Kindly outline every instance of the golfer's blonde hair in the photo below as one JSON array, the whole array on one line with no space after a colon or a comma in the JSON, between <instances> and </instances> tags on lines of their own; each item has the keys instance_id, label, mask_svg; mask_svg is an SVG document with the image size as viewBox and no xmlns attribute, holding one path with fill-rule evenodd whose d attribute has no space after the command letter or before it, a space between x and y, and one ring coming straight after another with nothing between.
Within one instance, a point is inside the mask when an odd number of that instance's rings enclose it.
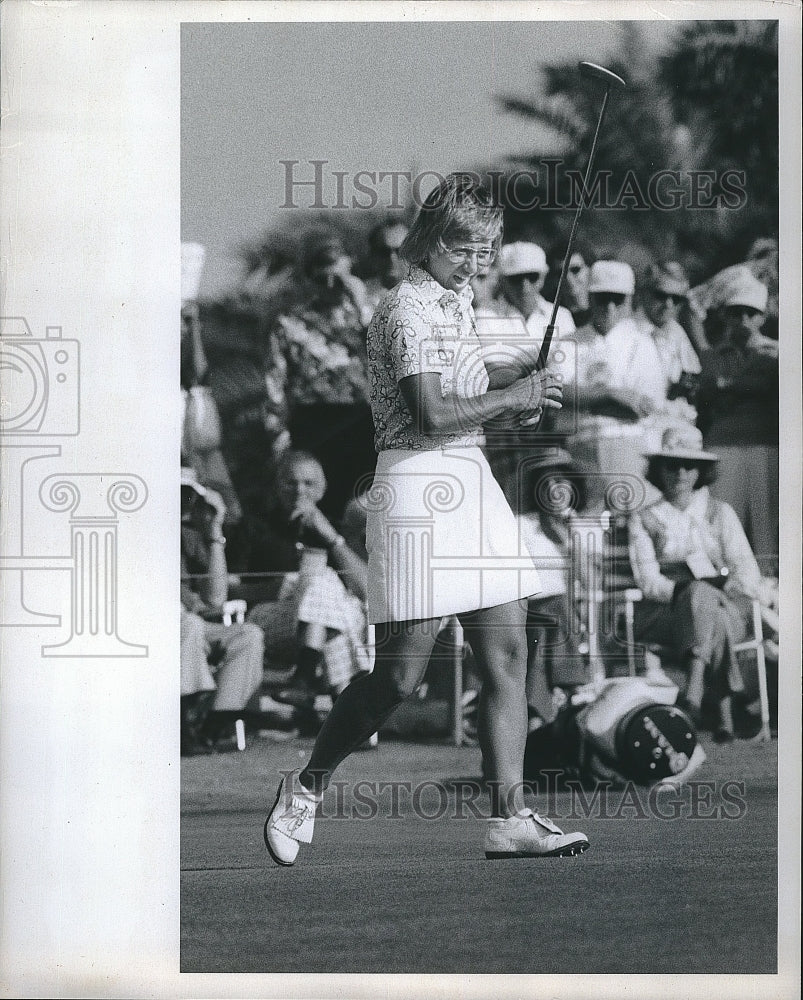
<instances>
[{"instance_id":1,"label":"golfer's blonde hair","mask_svg":"<svg viewBox=\"0 0 803 1000\"><path fill-rule=\"evenodd\" d=\"M498 251L501 245L503 228L502 207L494 199L490 190L482 184L476 175L468 173L453 173L444 178L425 199L399 251L400 255L411 264L422 264L433 253L468 242L486 241Z\"/></svg>"}]
</instances>

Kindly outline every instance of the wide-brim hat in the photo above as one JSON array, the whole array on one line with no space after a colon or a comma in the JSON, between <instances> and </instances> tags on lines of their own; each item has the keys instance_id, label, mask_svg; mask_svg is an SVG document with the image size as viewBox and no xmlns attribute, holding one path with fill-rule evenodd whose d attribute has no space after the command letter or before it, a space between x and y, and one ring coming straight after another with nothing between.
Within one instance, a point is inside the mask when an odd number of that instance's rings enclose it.
<instances>
[{"instance_id":1,"label":"wide-brim hat","mask_svg":"<svg viewBox=\"0 0 803 1000\"><path fill-rule=\"evenodd\" d=\"M663 432L660 450L649 450L644 453L646 457L651 459L659 458L692 460L698 462L715 462L719 460L719 455L703 450L703 440L701 432L695 427L690 426L681 428L669 428Z\"/></svg>"}]
</instances>

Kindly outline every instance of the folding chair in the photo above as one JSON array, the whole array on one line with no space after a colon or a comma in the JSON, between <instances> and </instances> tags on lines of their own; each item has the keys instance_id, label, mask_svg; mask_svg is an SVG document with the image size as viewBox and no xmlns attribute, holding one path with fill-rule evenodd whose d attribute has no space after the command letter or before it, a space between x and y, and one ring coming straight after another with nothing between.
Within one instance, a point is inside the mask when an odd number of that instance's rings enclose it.
<instances>
[{"instance_id":1,"label":"folding chair","mask_svg":"<svg viewBox=\"0 0 803 1000\"><path fill-rule=\"evenodd\" d=\"M756 743L771 741L769 703L761 605L759 600L752 600L751 634L742 642L734 646L734 653L753 652L756 658L759 693L761 728L755 739ZM643 599L643 593L637 588L629 588L618 595L624 623L630 673L635 676L635 660L638 647L634 637L634 605ZM660 655L663 648L659 644L646 643L642 645Z\"/></svg>"}]
</instances>

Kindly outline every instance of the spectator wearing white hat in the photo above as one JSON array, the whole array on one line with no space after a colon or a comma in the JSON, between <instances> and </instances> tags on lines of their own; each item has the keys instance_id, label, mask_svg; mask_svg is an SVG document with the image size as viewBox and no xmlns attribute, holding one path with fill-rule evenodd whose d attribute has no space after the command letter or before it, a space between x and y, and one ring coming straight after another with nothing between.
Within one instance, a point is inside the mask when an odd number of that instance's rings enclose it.
<instances>
[{"instance_id":1,"label":"spectator wearing white hat","mask_svg":"<svg viewBox=\"0 0 803 1000\"><path fill-rule=\"evenodd\" d=\"M636 277L627 262L603 260L591 265L589 280L591 322L576 330L574 337L560 343L560 356L556 353L550 363L563 373L565 394L562 424L568 435L567 445L588 478L589 506L604 503L606 490L621 477L641 476L644 468L642 453L647 418L661 409L666 398L666 382L657 348L650 335L638 326L632 317L632 301Z\"/></svg>"},{"instance_id":2,"label":"spectator wearing white hat","mask_svg":"<svg viewBox=\"0 0 803 1000\"><path fill-rule=\"evenodd\" d=\"M754 552L759 556L778 555L779 452L778 393L778 342L760 333L768 301L768 288L746 269L734 269L720 291L724 326L721 340L701 357L700 423L707 446L720 456L716 495L731 505L741 520Z\"/></svg>"},{"instance_id":3,"label":"spectator wearing white hat","mask_svg":"<svg viewBox=\"0 0 803 1000\"><path fill-rule=\"evenodd\" d=\"M649 265L642 273L639 284L639 305L634 317L638 325L651 335L656 345L667 382L667 391L671 398L682 396L689 398L691 387L696 381L701 369L699 358L685 330L678 320L679 311L688 299L689 283L682 266L678 262L671 261Z\"/></svg>"},{"instance_id":4,"label":"spectator wearing white hat","mask_svg":"<svg viewBox=\"0 0 803 1000\"><path fill-rule=\"evenodd\" d=\"M498 262L498 297L483 301L483 278L473 284L475 294L480 294L479 304L475 298L475 312L478 335L483 344L487 364L504 366L524 373L531 369L541 347L554 305L540 295L550 267L543 247L531 242L517 241L502 246ZM491 424L485 428L490 446L488 455L493 473L511 503L517 503L518 471L522 457L532 449L532 429L521 428L517 430L517 447L511 447L513 431L508 427L502 427L504 447L499 446L496 435L500 425ZM574 333L575 325L571 312L563 306L558 309L549 366L556 370L561 366L553 361L560 354L559 341ZM547 417L550 424L560 417L550 413Z\"/></svg>"},{"instance_id":5,"label":"spectator wearing white hat","mask_svg":"<svg viewBox=\"0 0 803 1000\"><path fill-rule=\"evenodd\" d=\"M549 269L545 252L540 245L530 242L519 241L504 245L501 249L499 265L503 301L499 305L501 314L520 318L524 321L528 335L536 341L535 349L539 349L552 313L553 303L547 301L541 294ZM575 325L571 313L567 308L559 306L556 321L559 337L574 333Z\"/></svg>"}]
</instances>

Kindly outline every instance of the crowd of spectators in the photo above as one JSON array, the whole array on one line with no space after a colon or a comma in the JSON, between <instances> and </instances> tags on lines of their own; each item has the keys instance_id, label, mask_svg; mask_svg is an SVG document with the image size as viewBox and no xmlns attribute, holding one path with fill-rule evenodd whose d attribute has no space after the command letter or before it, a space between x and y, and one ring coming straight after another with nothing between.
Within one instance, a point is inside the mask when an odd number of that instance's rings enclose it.
<instances>
[{"instance_id":1,"label":"crowd of spectators","mask_svg":"<svg viewBox=\"0 0 803 1000\"><path fill-rule=\"evenodd\" d=\"M534 727L553 719L557 688L581 682L594 655L610 673L622 656L620 636L592 635L580 591L611 596L630 583L645 595L637 616L637 639L670 647L685 676L682 698L698 723L709 701L714 711L712 727L723 740L734 736L733 703L747 704L744 669L730 649L744 636L751 600L760 600L771 618L778 551L778 370L777 243L760 238L741 265L728 267L694 289L678 261L651 262L636 273L627 261L578 249L569 261L549 364L562 375L565 406L535 429L488 427L489 461L521 522L523 543L540 564L544 592L531 602L528 695ZM291 689L308 699L324 691L332 697L370 664L365 598L364 496L375 462L364 334L375 306L406 272L397 252L407 231L403 221L391 217L368 234L363 274L358 275L338 233L315 229L302 236L298 255L266 280L277 304L252 353L208 365L196 296L188 294L182 310L183 465L188 466L182 509L182 549L187 586L182 588L182 734L188 748L198 744L200 704L222 713L254 704L263 678L254 662L284 678L277 696L292 702ZM565 247L543 248L533 240L504 244L496 260L473 281L477 331L489 352L539 352ZM226 629L215 620L228 594L224 581L249 599L248 619ZM596 579L576 550L577 538L599 526Z\"/></svg>"}]
</instances>

